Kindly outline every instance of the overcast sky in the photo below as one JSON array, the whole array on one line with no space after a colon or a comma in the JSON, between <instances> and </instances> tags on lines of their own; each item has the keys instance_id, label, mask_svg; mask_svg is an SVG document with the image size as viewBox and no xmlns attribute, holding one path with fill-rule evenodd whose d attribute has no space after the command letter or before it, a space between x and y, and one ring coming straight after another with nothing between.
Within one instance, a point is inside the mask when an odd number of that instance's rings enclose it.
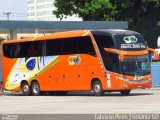
<instances>
[{"instance_id":1,"label":"overcast sky","mask_svg":"<svg viewBox=\"0 0 160 120\"><path fill-rule=\"evenodd\" d=\"M7 16L5 15L2 14L4 13L11 12L10 18L8 19L13 20L27 20L27 0L0 0L0 20L7 20Z\"/></svg>"}]
</instances>

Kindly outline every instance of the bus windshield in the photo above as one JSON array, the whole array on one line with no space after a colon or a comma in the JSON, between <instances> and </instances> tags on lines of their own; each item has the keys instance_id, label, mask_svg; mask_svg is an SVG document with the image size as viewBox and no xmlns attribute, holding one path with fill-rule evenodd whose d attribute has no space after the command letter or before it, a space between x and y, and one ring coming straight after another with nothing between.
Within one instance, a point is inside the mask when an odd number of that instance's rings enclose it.
<instances>
[{"instance_id":1,"label":"bus windshield","mask_svg":"<svg viewBox=\"0 0 160 120\"><path fill-rule=\"evenodd\" d=\"M134 76L136 75L141 76L146 75L151 73L150 63L149 59L149 55L147 53L146 55L136 56L128 56L130 55L125 56L124 62L121 62L121 73L125 75L129 75Z\"/></svg>"}]
</instances>

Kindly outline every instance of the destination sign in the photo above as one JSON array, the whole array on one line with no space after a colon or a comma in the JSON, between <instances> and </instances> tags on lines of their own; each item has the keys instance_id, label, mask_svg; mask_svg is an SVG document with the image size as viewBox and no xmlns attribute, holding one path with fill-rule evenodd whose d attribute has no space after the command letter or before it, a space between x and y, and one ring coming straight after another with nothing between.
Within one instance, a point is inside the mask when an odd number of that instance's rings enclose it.
<instances>
[{"instance_id":1,"label":"destination sign","mask_svg":"<svg viewBox=\"0 0 160 120\"><path fill-rule=\"evenodd\" d=\"M134 35L114 35L115 42L117 47L117 49L130 51L145 50L147 47L145 42L143 38L140 34L136 34Z\"/></svg>"}]
</instances>

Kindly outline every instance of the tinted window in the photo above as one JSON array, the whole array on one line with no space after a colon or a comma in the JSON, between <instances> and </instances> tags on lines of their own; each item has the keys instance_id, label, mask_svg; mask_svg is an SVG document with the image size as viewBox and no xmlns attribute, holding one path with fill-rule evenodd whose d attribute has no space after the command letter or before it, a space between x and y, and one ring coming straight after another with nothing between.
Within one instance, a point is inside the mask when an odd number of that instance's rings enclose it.
<instances>
[{"instance_id":1,"label":"tinted window","mask_svg":"<svg viewBox=\"0 0 160 120\"><path fill-rule=\"evenodd\" d=\"M105 52L105 54L103 54L102 58L106 69L109 71L113 72L120 73L119 62L119 58L117 54L116 54Z\"/></svg>"},{"instance_id":2,"label":"tinted window","mask_svg":"<svg viewBox=\"0 0 160 120\"><path fill-rule=\"evenodd\" d=\"M81 54L85 54L94 55L95 56L96 55L91 39L90 41L90 37L85 37L78 39L77 43L78 41L78 52L76 53Z\"/></svg>"},{"instance_id":3,"label":"tinted window","mask_svg":"<svg viewBox=\"0 0 160 120\"><path fill-rule=\"evenodd\" d=\"M48 40L38 41L28 42L24 42L14 43L4 44L3 46L4 56L11 58L20 58L25 57L42 56L48 56L57 55L74 54L86 54L95 55L95 53L93 45L91 40L90 37L75 37L73 38L58 39Z\"/></svg>"},{"instance_id":4,"label":"tinted window","mask_svg":"<svg viewBox=\"0 0 160 120\"><path fill-rule=\"evenodd\" d=\"M104 48L115 48L115 46L112 38L107 36L101 35L94 35L95 40L97 44L100 51L100 52L104 51Z\"/></svg>"},{"instance_id":5,"label":"tinted window","mask_svg":"<svg viewBox=\"0 0 160 120\"><path fill-rule=\"evenodd\" d=\"M73 54L78 52L78 42L79 38L66 38L68 39L63 39L62 44L62 54ZM83 38L82 37L82 39L83 39Z\"/></svg>"},{"instance_id":6,"label":"tinted window","mask_svg":"<svg viewBox=\"0 0 160 120\"><path fill-rule=\"evenodd\" d=\"M99 46L103 46L105 48L109 48L114 47L114 43L112 38L108 36L102 35L94 35L94 37L96 41Z\"/></svg>"},{"instance_id":7,"label":"tinted window","mask_svg":"<svg viewBox=\"0 0 160 120\"><path fill-rule=\"evenodd\" d=\"M90 37L73 37L73 38L57 39L51 40L47 40L46 43L47 55L58 55L73 54L90 54L91 52L92 56L94 54L95 56L95 53L93 45L91 40Z\"/></svg>"},{"instance_id":8,"label":"tinted window","mask_svg":"<svg viewBox=\"0 0 160 120\"><path fill-rule=\"evenodd\" d=\"M59 40L47 40L46 43L46 55L48 56L57 55L61 55L62 53L62 39L57 39Z\"/></svg>"},{"instance_id":9,"label":"tinted window","mask_svg":"<svg viewBox=\"0 0 160 120\"><path fill-rule=\"evenodd\" d=\"M24 42L14 43L4 44L3 47L4 56L11 58L18 58L27 57L38 56L42 56L43 50L43 41L36 41L34 42Z\"/></svg>"}]
</instances>

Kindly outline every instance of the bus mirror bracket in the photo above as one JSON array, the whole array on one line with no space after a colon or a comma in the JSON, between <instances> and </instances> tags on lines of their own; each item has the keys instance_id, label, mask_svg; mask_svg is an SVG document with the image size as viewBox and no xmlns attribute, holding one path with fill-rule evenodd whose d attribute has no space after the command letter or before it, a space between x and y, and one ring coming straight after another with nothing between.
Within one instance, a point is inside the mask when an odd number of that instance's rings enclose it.
<instances>
[{"instance_id":1,"label":"bus mirror bracket","mask_svg":"<svg viewBox=\"0 0 160 120\"><path fill-rule=\"evenodd\" d=\"M124 60L124 55L121 51L120 53L120 50L115 49L111 48L104 48L105 51L108 52L116 54L120 55L119 56L121 61L123 62Z\"/></svg>"}]
</instances>

